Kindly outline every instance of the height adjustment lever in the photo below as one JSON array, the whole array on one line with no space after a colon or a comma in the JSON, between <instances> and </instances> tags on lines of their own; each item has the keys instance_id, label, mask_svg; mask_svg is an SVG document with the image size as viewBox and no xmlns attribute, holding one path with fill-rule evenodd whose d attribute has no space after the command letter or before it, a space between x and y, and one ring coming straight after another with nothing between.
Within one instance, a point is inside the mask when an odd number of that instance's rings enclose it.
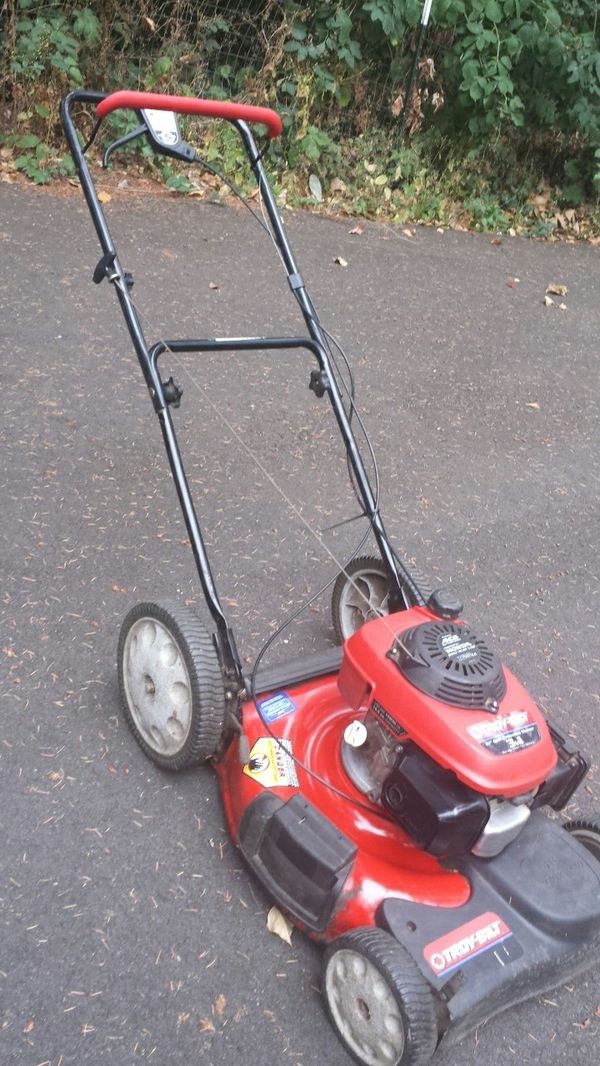
<instances>
[{"instance_id":1,"label":"height adjustment lever","mask_svg":"<svg viewBox=\"0 0 600 1066\"><path fill-rule=\"evenodd\" d=\"M311 371L310 375L309 388L318 398L322 398L325 393L330 387L328 376L326 372L320 369Z\"/></svg>"},{"instance_id":2,"label":"height adjustment lever","mask_svg":"<svg viewBox=\"0 0 600 1066\"><path fill-rule=\"evenodd\" d=\"M162 382L164 395L168 405L171 405L176 408L180 407L181 398L183 394L183 388L176 384L172 376L168 380Z\"/></svg>"}]
</instances>

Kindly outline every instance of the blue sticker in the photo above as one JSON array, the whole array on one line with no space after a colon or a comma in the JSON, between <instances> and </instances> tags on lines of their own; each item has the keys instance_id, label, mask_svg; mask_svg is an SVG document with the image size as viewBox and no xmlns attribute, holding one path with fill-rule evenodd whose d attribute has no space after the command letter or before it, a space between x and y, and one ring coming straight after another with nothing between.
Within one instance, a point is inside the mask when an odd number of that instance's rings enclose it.
<instances>
[{"instance_id":1,"label":"blue sticker","mask_svg":"<svg viewBox=\"0 0 600 1066\"><path fill-rule=\"evenodd\" d=\"M281 691L257 702L262 719L270 723L295 711L296 705L285 692Z\"/></svg>"}]
</instances>

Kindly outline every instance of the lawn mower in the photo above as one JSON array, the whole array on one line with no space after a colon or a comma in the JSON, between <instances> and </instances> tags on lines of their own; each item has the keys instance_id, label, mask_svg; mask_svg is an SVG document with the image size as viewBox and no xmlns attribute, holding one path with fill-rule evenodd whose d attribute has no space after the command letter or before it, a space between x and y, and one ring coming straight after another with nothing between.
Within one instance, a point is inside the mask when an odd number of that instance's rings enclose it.
<instances>
[{"instance_id":1,"label":"lawn mower","mask_svg":"<svg viewBox=\"0 0 600 1066\"><path fill-rule=\"evenodd\" d=\"M250 124L262 124L271 139L281 133L281 119L271 109L243 104L131 91L105 93L77 90L63 99L60 116L102 250L92 280L114 286L156 412L203 592L215 629L211 633L187 605L160 601L139 603L127 613L118 641L118 673L125 717L142 749L161 769L181 770L210 760L218 776L228 829L254 874L293 923L324 948L322 990L328 1013L345 1048L362 1066L417 1066L428 1061L440 1043L450 1043L501 1010L567 980L597 960L600 943L600 817L564 822L547 813L564 809L589 767L569 735L546 718L481 635L462 618L462 605L448 590L428 587L393 549L380 513L378 479L374 490L353 427L361 424L352 388L343 385L332 339L319 320L290 247ZM177 441L171 409L180 406L182 390L158 365L184 352L270 352L303 349L316 360L308 384L317 399L328 399L344 443L352 483L379 555L359 554L337 569L332 601L334 630L341 645L246 676L214 582ZM185 163L203 162L181 136L178 114L232 122L243 144L264 211L261 221L278 249L292 294L303 313L307 335L161 340L148 347L132 293L133 278L120 263L85 157L103 121L118 108L135 112L138 124L106 149L104 158L135 137L145 137L156 151ZM87 141L78 139L73 114L94 118Z\"/></svg>"}]
</instances>

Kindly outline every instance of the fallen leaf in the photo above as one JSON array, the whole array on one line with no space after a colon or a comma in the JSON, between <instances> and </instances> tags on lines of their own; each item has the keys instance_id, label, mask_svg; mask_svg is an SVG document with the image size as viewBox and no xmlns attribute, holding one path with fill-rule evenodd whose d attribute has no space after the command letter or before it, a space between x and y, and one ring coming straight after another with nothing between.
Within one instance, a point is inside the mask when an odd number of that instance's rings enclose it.
<instances>
[{"instance_id":1,"label":"fallen leaf","mask_svg":"<svg viewBox=\"0 0 600 1066\"><path fill-rule=\"evenodd\" d=\"M34 1021L31 1017L26 1022L24 1026L23 1032L26 1034L30 1033L34 1028Z\"/></svg>"},{"instance_id":2,"label":"fallen leaf","mask_svg":"<svg viewBox=\"0 0 600 1066\"><path fill-rule=\"evenodd\" d=\"M350 235L362 235L364 231L362 227L360 225L356 225L349 231Z\"/></svg>"},{"instance_id":3,"label":"fallen leaf","mask_svg":"<svg viewBox=\"0 0 600 1066\"><path fill-rule=\"evenodd\" d=\"M340 192L338 193L343 193L347 191L347 187L346 183L342 180L338 178L333 178L330 183L330 191L333 193Z\"/></svg>"},{"instance_id":4,"label":"fallen leaf","mask_svg":"<svg viewBox=\"0 0 600 1066\"><path fill-rule=\"evenodd\" d=\"M98 192L98 199L101 204L107 204L111 201L112 197L108 192L102 190Z\"/></svg>"},{"instance_id":5,"label":"fallen leaf","mask_svg":"<svg viewBox=\"0 0 600 1066\"><path fill-rule=\"evenodd\" d=\"M126 589L116 584L112 584L112 591L120 593L128 591Z\"/></svg>"},{"instance_id":6,"label":"fallen leaf","mask_svg":"<svg viewBox=\"0 0 600 1066\"><path fill-rule=\"evenodd\" d=\"M535 402L526 402L525 405L527 407L538 410L540 409L540 407L539 403Z\"/></svg>"},{"instance_id":7,"label":"fallen leaf","mask_svg":"<svg viewBox=\"0 0 600 1066\"><path fill-rule=\"evenodd\" d=\"M215 1032L215 1027L211 1020L203 1017L197 1024L198 1030L202 1032Z\"/></svg>"},{"instance_id":8,"label":"fallen leaf","mask_svg":"<svg viewBox=\"0 0 600 1066\"><path fill-rule=\"evenodd\" d=\"M567 294L568 290L567 286L563 284L553 283L549 283L546 288L546 294L550 293L555 295L564 296Z\"/></svg>"},{"instance_id":9,"label":"fallen leaf","mask_svg":"<svg viewBox=\"0 0 600 1066\"><path fill-rule=\"evenodd\" d=\"M516 279L512 277L508 277L506 283L507 287L514 288L516 283Z\"/></svg>"},{"instance_id":10,"label":"fallen leaf","mask_svg":"<svg viewBox=\"0 0 600 1066\"><path fill-rule=\"evenodd\" d=\"M219 285L211 281L208 285L209 289L213 290L217 290L219 289Z\"/></svg>"},{"instance_id":11,"label":"fallen leaf","mask_svg":"<svg viewBox=\"0 0 600 1066\"><path fill-rule=\"evenodd\" d=\"M502 244L502 237L500 236L496 236L490 240L490 244L495 245L493 246L498 246Z\"/></svg>"},{"instance_id":12,"label":"fallen leaf","mask_svg":"<svg viewBox=\"0 0 600 1066\"><path fill-rule=\"evenodd\" d=\"M546 307L552 306L554 303L550 296L546 295L544 298L544 303Z\"/></svg>"},{"instance_id":13,"label":"fallen leaf","mask_svg":"<svg viewBox=\"0 0 600 1066\"><path fill-rule=\"evenodd\" d=\"M309 176L308 183L309 189L312 196L317 202L321 202L323 198L322 193L322 187L321 182L317 175L312 172Z\"/></svg>"},{"instance_id":14,"label":"fallen leaf","mask_svg":"<svg viewBox=\"0 0 600 1066\"><path fill-rule=\"evenodd\" d=\"M223 994L219 994L215 999L212 1005L212 1010L213 1014L222 1015L226 1004L226 999Z\"/></svg>"},{"instance_id":15,"label":"fallen leaf","mask_svg":"<svg viewBox=\"0 0 600 1066\"><path fill-rule=\"evenodd\" d=\"M437 233L442 234L444 234L445 231L444 230L442 227L438 227L437 229Z\"/></svg>"},{"instance_id":16,"label":"fallen leaf","mask_svg":"<svg viewBox=\"0 0 600 1066\"><path fill-rule=\"evenodd\" d=\"M342 256L336 256L334 259L334 263L341 266L342 267L347 267L348 263Z\"/></svg>"},{"instance_id":17,"label":"fallen leaf","mask_svg":"<svg viewBox=\"0 0 600 1066\"><path fill-rule=\"evenodd\" d=\"M562 302L558 305L561 310L567 310L567 305L563 302Z\"/></svg>"},{"instance_id":18,"label":"fallen leaf","mask_svg":"<svg viewBox=\"0 0 600 1066\"><path fill-rule=\"evenodd\" d=\"M142 20L150 31L154 33L156 30L156 25L153 19L146 15L142 15Z\"/></svg>"},{"instance_id":19,"label":"fallen leaf","mask_svg":"<svg viewBox=\"0 0 600 1066\"><path fill-rule=\"evenodd\" d=\"M268 912L267 921L267 930L278 936L289 945L291 945L291 934L293 927L290 921L280 912L278 908L273 906Z\"/></svg>"},{"instance_id":20,"label":"fallen leaf","mask_svg":"<svg viewBox=\"0 0 600 1066\"><path fill-rule=\"evenodd\" d=\"M413 234L411 230L407 229L403 229L402 232L404 236L411 238L413 237Z\"/></svg>"},{"instance_id":21,"label":"fallen leaf","mask_svg":"<svg viewBox=\"0 0 600 1066\"><path fill-rule=\"evenodd\" d=\"M508 229L509 236L514 237L516 236L516 230L512 227Z\"/></svg>"}]
</instances>

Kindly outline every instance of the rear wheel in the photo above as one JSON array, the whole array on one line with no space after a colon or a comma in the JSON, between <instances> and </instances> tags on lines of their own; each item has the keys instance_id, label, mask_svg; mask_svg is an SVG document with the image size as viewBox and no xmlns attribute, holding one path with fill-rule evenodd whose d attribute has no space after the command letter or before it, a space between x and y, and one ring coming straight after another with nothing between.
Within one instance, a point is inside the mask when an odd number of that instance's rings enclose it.
<instances>
[{"instance_id":1,"label":"rear wheel","mask_svg":"<svg viewBox=\"0 0 600 1066\"><path fill-rule=\"evenodd\" d=\"M332 597L332 618L336 639L341 643L359 629L366 621L389 614L389 599L390 589L387 571L382 560L371 556L362 556L352 560L338 576L334 585Z\"/></svg>"},{"instance_id":2,"label":"rear wheel","mask_svg":"<svg viewBox=\"0 0 600 1066\"><path fill-rule=\"evenodd\" d=\"M341 936L328 947L325 953L322 985L329 1016L340 1039L354 1059L363 1066L422 1066L429 1061L436 1048L438 1037L435 1003L431 990L412 959L402 946L388 933L379 929L364 928L355 930Z\"/></svg>"},{"instance_id":3,"label":"rear wheel","mask_svg":"<svg viewBox=\"0 0 600 1066\"><path fill-rule=\"evenodd\" d=\"M125 717L139 745L156 764L165 769L180 770L199 763L213 755L218 747L224 729L225 707L223 681L217 654L210 634L190 608L174 603L141 603L132 608L123 622L118 642L118 675Z\"/></svg>"},{"instance_id":4,"label":"rear wheel","mask_svg":"<svg viewBox=\"0 0 600 1066\"><path fill-rule=\"evenodd\" d=\"M577 819L565 823L565 829L572 835L581 842L585 848L600 862L600 815L594 815L587 818Z\"/></svg>"}]
</instances>

